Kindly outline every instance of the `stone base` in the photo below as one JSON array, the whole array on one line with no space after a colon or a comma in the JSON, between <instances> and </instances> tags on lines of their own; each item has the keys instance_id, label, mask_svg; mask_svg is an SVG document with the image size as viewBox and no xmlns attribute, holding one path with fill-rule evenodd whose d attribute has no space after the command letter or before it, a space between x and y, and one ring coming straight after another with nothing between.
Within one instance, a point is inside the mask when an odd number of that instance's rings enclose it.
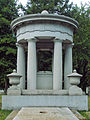
<instances>
[{"instance_id":1,"label":"stone base","mask_svg":"<svg viewBox=\"0 0 90 120\"><path fill-rule=\"evenodd\" d=\"M2 96L2 109L6 109L10 110L15 109L19 109L23 107L42 107L40 106L44 107L46 106L49 107L68 107L72 109L79 110L88 110L88 96L68 96L52 95L39 95L23 96L10 96L6 95L8 96Z\"/></svg>"},{"instance_id":2,"label":"stone base","mask_svg":"<svg viewBox=\"0 0 90 120\"><path fill-rule=\"evenodd\" d=\"M10 95L15 96L13 95L17 96L21 95L21 89L8 89L7 91L7 95Z\"/></svg>"},{"instance_id":3,"label":"stone base","mask_svg":"<svg viewBox=\"0 0 90 120\"><path fill-rule=\"evenodd\" d=\"M60 95L58 96L63 95L68 95L68 93L69 95L68 90L42 90L38 89L36 90L22 90L22 95Z\"/></svg>"},{"instance_id":4,"label":"stone base","mask_svg":"<svg viewBox=\"0 0 90 120\"><path fill-rule=\"evenodd\" d=\"M69 95L71 95L72 97L72 95L76 96L80 95L79 96L83 94L82 89L77 86L74 85L70 87L69 90Z\"/></svg>"}]
</instances>

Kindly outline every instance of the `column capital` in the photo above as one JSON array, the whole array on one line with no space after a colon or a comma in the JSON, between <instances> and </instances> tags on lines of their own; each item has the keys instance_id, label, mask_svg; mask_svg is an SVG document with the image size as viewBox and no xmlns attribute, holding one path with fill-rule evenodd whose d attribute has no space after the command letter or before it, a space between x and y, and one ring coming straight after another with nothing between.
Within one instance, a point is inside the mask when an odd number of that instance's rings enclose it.
<instances>
[{"instance_id":1,"label":"column capital","mask_svg":"<svg viewBox=\"0 0 90 120\"><path fill-rule=\"evenodd\" d=\"M56 38L55 37L53 41L56 42L62 42L64 40L62 39L61 39L57 37Z\"/></svg>"},{"instance_id":2,"label":"column capital","mask_svg":"<svg viewBox=\"0 0 90 120\"><path fill-rule=\"evenodd\" d=\"M27 42L32 41L33 42L37 42L38 41L35 37L33 38L27 39Z\"/></svg>"},{"instance_id":3,"label":"column capital","mask_svg":"<svg viewBox=\"0 0 90 120\"><path fill-rule=\"evenodd\" d=\"M65 50L67 48L71 48L69 47L73 48L74 44L75 43L68 43L64 44L64 46Z\"/></svg>"},{"instance_id":4,"label":"column capital","mask_svg":"<svg viewBox=\"0 0 90 120\"><path fill-rule=\"evenodd\" d=\"M23 45L19 43L16 43L16 47L23 47Z\"/></svg>"}]
</instances>

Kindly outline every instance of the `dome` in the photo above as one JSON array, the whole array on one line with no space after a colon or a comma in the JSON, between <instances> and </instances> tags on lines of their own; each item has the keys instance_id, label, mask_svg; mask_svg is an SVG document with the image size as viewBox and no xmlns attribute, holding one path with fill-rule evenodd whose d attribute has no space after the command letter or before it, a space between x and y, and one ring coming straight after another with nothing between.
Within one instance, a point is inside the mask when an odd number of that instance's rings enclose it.
<instances>
[{"instance_id":1,"label":"dome","mask_svg":"<svg viewBox=\"0 0 90 120\"><path fill-rule=\"evenodd\" d=\"M49 14L47 10L44 10L40 13L43 14Z\"/></svg>"}]
</instances>

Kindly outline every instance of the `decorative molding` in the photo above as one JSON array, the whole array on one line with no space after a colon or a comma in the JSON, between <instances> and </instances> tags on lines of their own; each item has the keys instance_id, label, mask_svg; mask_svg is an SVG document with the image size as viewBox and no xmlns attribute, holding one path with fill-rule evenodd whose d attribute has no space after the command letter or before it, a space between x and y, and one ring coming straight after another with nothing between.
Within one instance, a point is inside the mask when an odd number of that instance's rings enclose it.
<instances>
[{"instance_id":1,"label":"decorative molding","mask_svg":"<svg viewBox=\"0 0 90 120\"><path fill-rule=\"evenodd\" d=\"M16 47L23 47L23 45L19 43L16 43Z\"/></svg>"},{"instance_id":2,"label":"decorative molding","mask_svg":"<svg viewBox=\"0 0 90 120\"><path fill-rule=\"evenodd\" d=\"M35 31L42 32L46 32L47 31L52 32L56 33L55 32L63 33L61 34L66 34L72 37L73 39L73 35L70 34L66 32L58 31L54 30L56 31L46 30L34 30L32 31L26 31L22 33L20 33L20 34L15 37L17 37L23 34L30 32L30 33L33 32L37 32Z\"/></svg>"},{"instance_id":3,"label":"decorative molding","mask_svg":"<svg viewBox=\"0 0 90 120\"><path fill-rule=\"evenodd\" d=\"M35 42L40 41L36 39L38 38L32 37L34 38L27 39L26 38L27 42L31 41Z\"/></svg>"},{"instance_id":4,"label":"decorative molding","mask_svg":"<svg viewBox=\"0 0 90 120\"><path fill-rule=\"evenodd\" d=\"M30 14L32 15L27 15L20 17L16 18L18 19L13 20L11 24L11 28L15 31L15 29L21 25L23 25L23 23L27 23L32 24L34 22L38 23L36 22L38 21L44 21L46 23L49 21L53 21L54 23L58 23L56 22L61 23L62 22L70 25L76 29L78 28L78 22L75 20L69 17L62 15L48 14Z\"/></svg>"},{"instance_id":5,"label":"decorative molding","mask_svg":"<svg viewBox=\"0 0 90 120\"><path fill-rule=\"evenodd\" d=\"M67 47L72 47L73 49L74 43L64 43L63 47L65 48L63 49L69 48Z\"/></svg>"},{"instance_id":6,"label":"decorative molding","mask_svg":"<svg viewBox=\"0 0 90 120\"><path fill-rule=\"evenodd\" d=\"M56 37L55 38L53 41L56 42L62 42L64 40Z\"/></svg>"}]
</instances>

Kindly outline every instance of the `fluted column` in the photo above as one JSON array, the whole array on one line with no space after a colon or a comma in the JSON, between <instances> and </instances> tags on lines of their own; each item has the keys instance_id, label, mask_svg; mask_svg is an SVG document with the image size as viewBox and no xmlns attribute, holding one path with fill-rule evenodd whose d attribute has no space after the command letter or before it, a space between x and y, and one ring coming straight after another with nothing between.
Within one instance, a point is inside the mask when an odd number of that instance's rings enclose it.
<instances>
[{"instance_id":1,"label":"fluted column","mask_svg":"<svg viewBox=\"0 0 90 120\"><path fill-rule=\"evenodd\" d=\"M62 40L59 39L55 39L54 42L54 62L53 75L53 89L57 90L62 89Z\"/></svg>"},{"instance_id":2,"label":"fluted column","mask_svg":"<svg viewBox=\"0 0 90 120\"><path fill-rule=\"evenodd\" d=\"M23 76L20 78L20 88L25 89L25 53L24 48L21 44L17 43L16 42L17 50L17 73L19 73L21 75Z\"/></svg>"},{"instance_id":3,"label":"fluted column","mask_svg":"<svg viewBox=\"0 0 90 120\"><path fill-rule=\"evenodd\" d=\"M67 74L68 76L71 72L72 74L72 46L74 45L70 44L66 44L68 45L65 45L65 51L64 64L64 89L69 89L70 85L70 81L68 79Z\"/></svg>"},{"instance_id":4,"label":"fluted column","mask_svg":"<svg viewBox=\"0 0 90 120\"><path fill-rule=\"evenodd\" d=\"M36 89L36 74L37 70L37 66L36 62L37 64L36 59L36 41L33 37L32 39L28 40L28 58L27 71L27 88L28 90L32 89Z\"/></svg>"}]
</instances>

